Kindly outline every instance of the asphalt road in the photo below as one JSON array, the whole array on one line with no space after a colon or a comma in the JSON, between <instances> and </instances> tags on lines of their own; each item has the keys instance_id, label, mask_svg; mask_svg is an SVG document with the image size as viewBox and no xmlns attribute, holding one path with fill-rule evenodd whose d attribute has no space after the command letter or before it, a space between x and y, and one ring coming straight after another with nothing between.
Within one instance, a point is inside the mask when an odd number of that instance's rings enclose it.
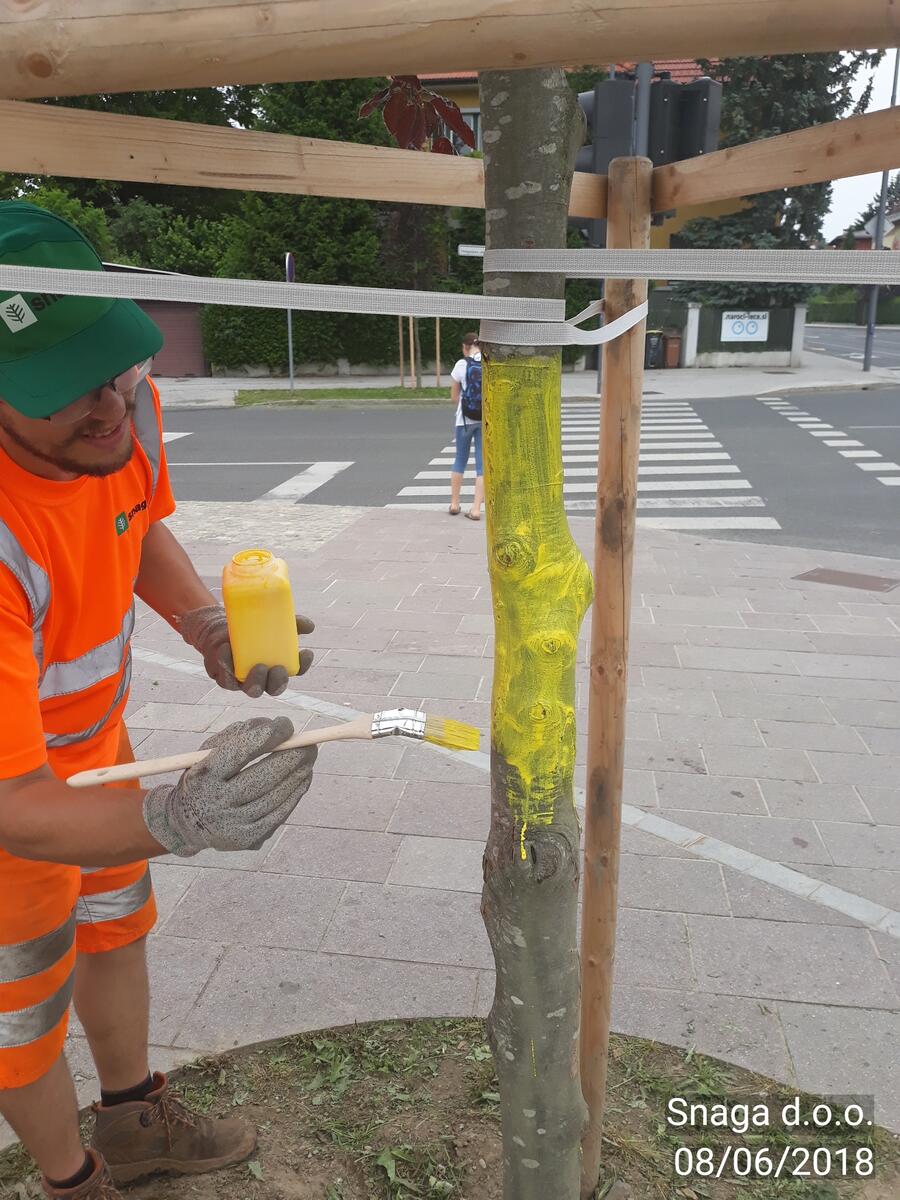
<instances>
[{"instance_id":1,"label":"asphalt road","mask_svg":"<svg viewBox=\"0 0 900 1200\"><path fill-rule=\"evenodd\" d=\"M638 520L644 524L701 531L709 535L900 558L900 392L899 388L846 393L828 392L762 400L750 397L682 402L674 408L666 401L646 398L642 433ZM448 405L432 408L179 410L166 412L167 449L175 495L182 500L253 501L274 493L302 503L447 507L453 415ZM566 503L571 512L592 512L598 413L594 404L564 402L563 447L566 472Z\"/></svg>"},{"instance_id":2,"label":"asphalt road","mask_svg":"<svg viewBox=\"0 0 900 1200\"><path fill-rule=\"evenodd\" d=\"M807 350L825 352L835 356L862 363L864 355L865 328L853 328L818 326L807 326L804 345ZM872 361L872 366L900 370L900 327L889 327L883 326L876 329Z\"/></svg>"}]
</instances>

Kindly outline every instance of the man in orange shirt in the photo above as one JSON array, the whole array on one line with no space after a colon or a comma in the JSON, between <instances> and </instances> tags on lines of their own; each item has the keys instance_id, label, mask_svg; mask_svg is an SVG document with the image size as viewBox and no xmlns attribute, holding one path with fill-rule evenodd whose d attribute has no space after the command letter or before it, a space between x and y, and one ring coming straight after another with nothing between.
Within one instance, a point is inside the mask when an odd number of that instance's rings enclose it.
<instances>
[{"instance_id":1,"label":"man in orange shirt","mask_svg":"<svg viewBox=\"0 0 900 1200\"><path fill-rule=\"evenodd\" d=\"M68 789L64 779L79 770L133 759L122 717L128 694L135 594L171 623L201 655L210 676L223 687L277 695L288 683L283 668L255 667L242 685L235 679L225 615L162 520L174 510L165 459L158 393L148 377L150 361L163 342L158 329L132 301L0 291L0 703L4 716L0 732L0 1110L42 1169L47 1196L111 1200L119 1184L162 1169L196 1173L240 1161L253 1151L257 1131L241 1120L210 1121L190 1112L169 1094L164 1075L150 1072L147 1047L149 1000L144 942L157 917L146 859L169 852L188 857L207 847L234 851L258 847L283 823L310 785L315 750L270 752L293 731L288 718L256 719L234 725L207 742L213 753L171 786ZM0 265L103 270L96 253L72 225L25 202L0 202ZM74 1086L63 1052L69 1007L74 1000L102 1085L92 1146L81 1143ZM312 624L298 617L298 632L309 632Z\"/></svg>"}]
</instances>

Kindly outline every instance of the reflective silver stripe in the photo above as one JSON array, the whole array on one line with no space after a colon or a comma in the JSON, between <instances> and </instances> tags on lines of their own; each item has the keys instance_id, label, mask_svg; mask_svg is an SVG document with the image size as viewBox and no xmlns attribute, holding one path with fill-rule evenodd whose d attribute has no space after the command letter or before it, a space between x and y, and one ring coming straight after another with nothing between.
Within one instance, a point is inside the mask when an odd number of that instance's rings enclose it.
<instances>
[{"instance_id":1,"label":"reflective silver stripe","mask_svg":"<svg viewBox=\"0 0 900 1200\"><path fill-rule=\"evenodd\" d=\"M51 594L49 578L46 572L25 553L15 536L5 523L0 520L0 561L10 570L22 587L31 608L34 652L41 675L43 671L43 643L42 628L49 606Z\"/></svg>"},{"instance_id":2,"label":"reflective silver stripe","mask_svg":"<svg viewBox=\"0 0 900 1200\"><path fill-rule=\"evenodd\" d=\"M162 455L162 442L151 383L145 378L138 385L136 392L136 408L132 421L138 440L150 463L152 475L151 497L155 493Z\"/></svg>"},{"instance_id":3,"label":"reflective silver stripe","mask_svg":"<svg viewBox=\"0 0 900 1200\"><path fill-rule=\"evenodd\" d=\"M133 633L135 618L134 601L124 616L120 631L115 637L72 660L51 663L47 665L39 690L40 701L85 690L117 673L121 668L126 646Z\"/></svg>"},{"instance_id":4,"label":"reflective silver stripe","mask_svg":"<svg viewBox=\"0 0 900 1200\"><path fill-rule=\"evenodd\" d=\"M45 743L48 748L57 748L87 740L94 736L101 731L108 720L111 714L123 698L130 684L132 669L131 651L129 646L124 666L122 676L113 699L105 714L90 726L83 730L67 734L55 734L45 733Z\"/></svg>"},{"instance_id":5,"label":"reflective silver stripe","mask_svg":"<svg viewBox=\"0 0 900 1200\"><path fill-rule=\"evenodd\" d=\"M43 935L20 943L0 946L0 984L14 983L41 973L60 961L71 948L75 937L75 916L73 912L63 924Z\"/></svg>"},{"instance_id":6,"label":"reflective silver stripe","mask_svg":"<svg viewBox=\"0 0 900 1200\"><path fill-rule=\"evenodd\" d=\"M76 918L79 925L100 923L129 916L137 912L145 905L151 894L151 881L149 867L137 882L115 891L86 896L80 896L76 905Z\"/></svg>"},{"instance_id":7,"label":"reflective silver stripe","mask_svg":"<svg viewBox=\"0 0 900 1200\"><path fill-rule=\"evenodd\" d=\"M71 1002L74 980L74 963L73 969L62 986L49 998L37 1004L20 1010L0 1013L0 1049L10 1049L28 1044L51 1032L65 1014Z\"/></svg>"}]
</instances>

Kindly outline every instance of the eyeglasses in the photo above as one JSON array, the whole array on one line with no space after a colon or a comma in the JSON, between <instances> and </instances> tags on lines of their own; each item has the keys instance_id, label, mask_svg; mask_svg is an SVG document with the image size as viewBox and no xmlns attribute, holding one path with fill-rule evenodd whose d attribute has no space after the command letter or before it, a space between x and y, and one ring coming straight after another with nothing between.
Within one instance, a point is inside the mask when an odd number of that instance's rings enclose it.
<instances>
[{"instance_id":1,"label":"eyeglasses","mask_svg":"<svg viewBox=\"0 0 900 1200\"><path fill-rule=\"evenodd\" d=\"M71 424L83 419L90 414L99 403L104 390L111 389L121 396L133 390L149 373L153 362L152 357L139 364L133 366L44 419L53 424Z\"/></svg>"}]
</instances>

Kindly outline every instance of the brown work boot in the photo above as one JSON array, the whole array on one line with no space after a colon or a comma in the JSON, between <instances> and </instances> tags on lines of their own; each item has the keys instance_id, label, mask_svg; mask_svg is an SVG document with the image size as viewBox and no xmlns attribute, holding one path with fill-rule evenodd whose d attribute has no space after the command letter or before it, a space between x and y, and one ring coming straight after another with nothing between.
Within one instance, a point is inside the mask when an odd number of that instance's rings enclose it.
<instances>
[{"instance_id":1,"label":"brown work boot","mask_svg":"<svg viewBox=\"0 0 900 1200\"><path fill-rule=\"evenodd\" d=\"M90 1178L77 1187L69 1189L59 1189L52 1187L44 1178L42 1182L44 1191L51 1200L122 1200L121 1194L113 1183L106 1165L96 1150L89 1149L87 1152L94 1161L95 1169Z\"/></svg>"},{"instance_id":2,"label":"brown work boot","mask_svg":"<svg viewBox=\"0 0 900 1200\"><path fill-rule=\"evenodd\" d=\"M106 1161L111 1177L116 1184L124 1184L153 1173L168 1172L191 1174L207 1172L243 1161L251 1154L257 1144L257 1131L250 1123L236 1118L213 1120L191 1112L169 1093L166 1076L161 1073L154 1073L155 1090L144 1101L128 1102L109 1107L95 1104L96 1122L93 1144Z\"/></svg>"}]
</instances>

